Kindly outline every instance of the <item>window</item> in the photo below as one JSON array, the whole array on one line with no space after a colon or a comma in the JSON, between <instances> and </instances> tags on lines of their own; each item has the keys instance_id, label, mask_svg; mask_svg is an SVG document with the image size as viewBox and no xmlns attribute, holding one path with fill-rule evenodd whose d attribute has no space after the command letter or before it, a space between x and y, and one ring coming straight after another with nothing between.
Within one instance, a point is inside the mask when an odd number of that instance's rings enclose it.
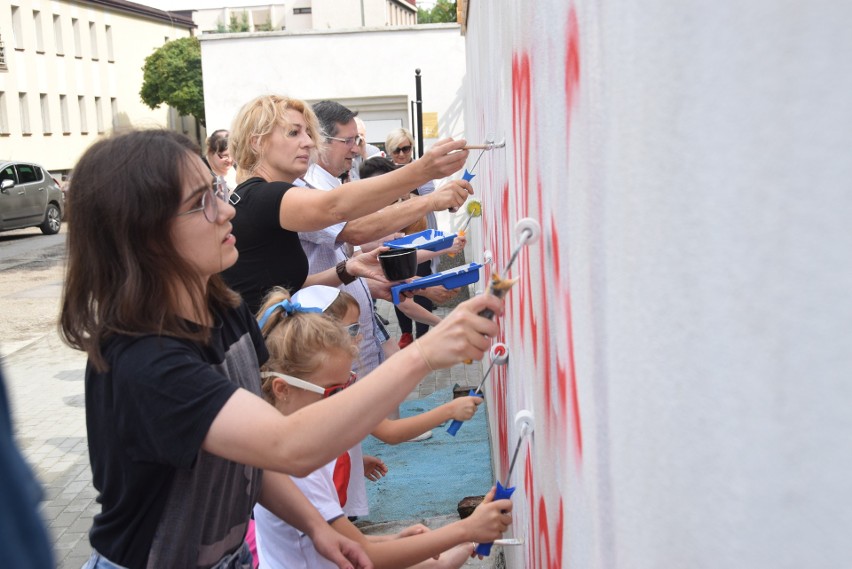
<instances>
[{"instance_id":1,"label":"window","mask_svg":"<svg viewBox=\"0 0 852 569\"><path fill-rule=\"evenodd\" d=\"M117 129L118 123L118 107L116 98L110 98L112 126L113 130Z\"/></svg>"},{"instance_id":2,"label":"window","mask_svg":"<svg viewBox=\"0 0 852 569\"><path fill-rule=\"evenodd\" d=\"M29 111L27 93L19 92L19 112L21 124L21 130L24 135L30 135L31 133Z\"/></svg>"},{"instance_id":3,"label":"window","mask_svg":"<svg viewBox=\"0 0 852 569\"><path fill-rule=\"evenodd\" d=\"M0 135L7 135L10 133L9 128L7 111L6 106L6 101L5 92L0 92Z\"/></svg>"},{"instance_id":4,"label":"window","mask_svg":"<svg viewBox=\"0 0 852 569\"><path fill-rule=\"evenodd\" d=\"M61 19L59 15L55 14L53 16L55 50L57 55L64 55L64 49L62 31L61 23Z\"/></svg>"},{"instance_id":5,"label":"window","mask_svg":"<svg viewBox=\"0 0 852 569\"><path fill-rule=\"evenodd\" d=\"M44 92L40 96L40 104L41 114L43 129L43 134L51 134L52 130L51 131L50 117L48 97Z\"/></svg>"},{"instance_id":6,"label":"window","mask_svg":"<svg viewBox=\"0 0 852 569\"><path fill-rule=\"evenodd\" d=\"M60 103L61 121L62 131L64 135L70 134L70 123L68 106L67 95L60 95Z\"/></svg>"},{"instance_id":7,"label":"window","mask_svg":"<svg viewBox=\"0 0 852 569\"><path fill-rule=\"evenodd\" d=\"M0 39L0 69L7 69L5 53L5 48L1 37Z\"/></svg>"},{"instance_id":8,"label":"window","mask_svg":"<svg viewBox=\"0 0 852 569\"><path fill-rule=\"evenodd\" d=\"M108 62L114 62L114 49L113 45L112 28L108 24L105 28L106 38L107 56Z\"/></svg>"},{"instance_id":9,"label":"window","mask_svg":"<svg viewBox=\"0 0 852 569\"><path fill-rule=\"evenodd\" d=\"M21 17L21 9L17 6L11 6L12 22L13 43L16 50L23 50L24 48L23 35Z\"/></svg>"},{"instance_id":10,"label":"window","mask_svg":"<svg viewBox=\"0 0 852 569\"><path fill-rule=\"evenodd\" d=\"M97 132L100 134L105 132L104 125L103 117L102 102L101 97L95 97L95 112L96 116Z\"/></svg>"},{"instance_id":11,"label":"window","mask_svg":"<svg viewBox=\"0 0 852 569\"><path fill-rule=\"evenodd\" d=\"M94 22L89 22L89 30L91 49L91 58L96 61L99 59L98 50L97 34L96 25Z\"/></svg>"},{"instance_id":12,"label":"window","mask_svg":"<svg viewBox=\"0 0 852 569\"><path fill-rule=\"evenodd\" d=\"M40 11L33 10L33 19L35 31L36 45L36 51L39 53L44 53L44 42L42 20Z\"/></svg>"},{"instance_id":13,"label":"window","mask_svg":"<svg viewBox=\"0 0 852 569\"><path fill-rule=\"evenodd\" d=\"M81 134L87 134L88 132L87 115L86 111L85 98L84 96L78 96L78 106L80 118L80 130Z\"/></svg>"},{"instance_id":14,"label":"window","mask_svg":"<svg viewBox=\"0 0 852 569\"><path fill-rule=\"evenodd\" d=\"M295 8L293 9L293 13L294 15L303 14L311 14L312 12L311 7L303 7L301 8Z\"/></svg>"},{"instance_id":15,"label":"window","mask_svg":"<svg viewBox=\"0 0 852 569\"><path fill-rule=\"evenodd\" d=\"M27 164L17 164L16 167L19 184L23 184L41 181L43 179L43 175L40 170L40 168Z\"/></svg>"},{"instance_id":16,"label":"window","mask_svg":"<svg viewBox=\"0 0 852 569\"><path fill-rule=\"evenodd\" d=\"M82 58L82 53L81 36L79 20L75 18L72 18L72 24L74 39L74 54L76 58Z\"/></svg>"}]
</instances>

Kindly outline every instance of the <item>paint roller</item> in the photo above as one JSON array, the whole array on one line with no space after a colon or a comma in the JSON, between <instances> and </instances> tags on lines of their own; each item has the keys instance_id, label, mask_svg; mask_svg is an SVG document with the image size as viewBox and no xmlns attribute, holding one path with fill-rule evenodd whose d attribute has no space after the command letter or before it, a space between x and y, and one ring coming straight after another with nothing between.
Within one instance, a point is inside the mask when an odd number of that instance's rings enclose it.
<instances>
[{"instance_id":1,"label":"paint roller","mask_svg":"<svg viewBox=\"0 0 852 569\"><path fill-rule=\"evenodd\" d=\"M470 390L469 396L479 396L486 381L492 370L495 365L505 365L508 361L508 351L507 347L504 343L498 342L493 345L490 351L491 362L478 387L474 390ZM459 429L462 425L462 421L454 419L451 423L447 431L451 436L455 436Z\"/></svg>"},{"instance_id":2,"label":"paint roller","mask_svg":"<svg viewBox=\"0 0 852 569\"><path fill-rule=\"evenodd\" d=\"M515 490L515 487L510 487L509 482L517 460L521 446L524 440L533 433L535 425L533 414L527 410L520 410L515 417L515 425L519 432L519 437L513 455L508 472L505 478L505 485L501 485L500 480L496 481L496 488L494 500L505 499L510 499ZM475 554L485 557L489 556L493 543L480 543L475 549Z\"/></svg>"},{"instance_id":3,"label":"paint roller","mask_svg":"<svg viewBox=\"0 0 852 569\"><path fill-rule=\"evenodd\" d=\"M467 217L456 234L460 237L464 237L465 231L473 217L480 217L482 214L482 205L480 201L475 199L469 199L466 206ZM456 253L450 253L449 256L454 257Z\"/></svg>"}]
</instances>

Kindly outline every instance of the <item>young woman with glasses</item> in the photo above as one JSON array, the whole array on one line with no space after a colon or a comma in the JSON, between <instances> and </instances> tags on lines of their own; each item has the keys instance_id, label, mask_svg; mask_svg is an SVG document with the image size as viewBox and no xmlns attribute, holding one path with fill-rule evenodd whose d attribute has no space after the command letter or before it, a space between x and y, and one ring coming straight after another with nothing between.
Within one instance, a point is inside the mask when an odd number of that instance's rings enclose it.
<instances>
[{"instance_id":1,"label":"young woman with glasses","mask_svg":"<svg viewBox=\"0 0 852 569\"><path fill-rule=\"evenodd\" d=\"M86 568L149 567L245 568L252 559L243 541L252 508L258 502L311 537L319 552L341 567L361 567L368 563L360 547L333 531L285 474L304 476L333 459L368 434L429 372L471 358L481 358L498 330L495 322L477 316L484 307L500 312L502 303L486 295L461 306L440 324L442 333L422 342L420 351L408 350L345 391L287 418L260 399L260 368L269 355L255 319L239 296L224 285L218 273L234 264L239 256L231 226L235 211L199 156L200 149L185 136L170 131L131 131L92 144L77 164L68 203L75 216L67 237L67 265L60 320L62 339L89 354L84 386L90 463L101 512L95 516L89 536L94 552Z\"/></svg>"},{"instance_id":2,"label":"young woman with glasses","mask_svg":"<svg viewBox=\"0 0 852 569\"><path fill-rule=\"evenodd\" d=\"M385 282L375 254L366 254L343 261L334 268L309 276L308 260L299 241L298 232L315 231L372 213L392 203L409 189L434 178L448 176L463 167L468 152L462 149L465 141L441 140L415 164L380 178L357 181L331 191L317 191L292 185L296 179L304 176L312 159L321 151L327 137L321 134L315 114L304 101L275 95L264 95L245 104L234 119L229 142L232 156L238 164L238 186L235 192L240 198L234 223L234 233L240 241L241 255L236 265L222 275L230 286L241 293L253 310L257 310L265 294L277 285L293 291L312 284L338 285L351 283L357 275ZM344 139L333 144L348 144L350 140Z\"/></svg>"},{"instance_id":3,"label":"young woman with glasses","mask_svg":"<svg viewBox=\"0 0 852 569\"><path fill-rule=\"evenodd\" d=\"M346 301L344 294L330 287L307 287L291 298L285 290L277 289L269 295L261 310L260 325L270 355L261 372L263 397L283 415L294 417L331 399L342 399L360 385L353 381L352 362L357 349L350 336L336 318L323 316L317 313L324 309L326 315L343 311ZM412 526L392 536L364 536L344 514L345 492L348 455L344 454L305 476L292 480L323 516L332 529L362 545L377 569L416 566L422 569L456 569L464 564L474 551L471 542L491 542L502 534L511 522L510 510L502 510L509 501L493 502L493 490L471 517L432 531L422 526ZM260 567L267 569L321 569L335 566L317 554L312 539L259 503L254 509Z\"/></svg>"}]
</instances>

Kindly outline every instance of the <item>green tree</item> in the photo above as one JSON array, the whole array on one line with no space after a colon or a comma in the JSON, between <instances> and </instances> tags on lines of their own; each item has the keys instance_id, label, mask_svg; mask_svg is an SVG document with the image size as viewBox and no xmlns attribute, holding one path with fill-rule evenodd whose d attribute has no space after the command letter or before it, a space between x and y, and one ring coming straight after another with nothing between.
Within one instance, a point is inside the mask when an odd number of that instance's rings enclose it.
<instances>
[{"instance_id":1,"label":"green tree","mask_svg":"<svg viewBox=\"0 0 852 569\"><path fill-rule=\"evenodd\" d=\"M419 7L417 19L418 24L433 23L453 23L457 22L457 2L448 0L438 0L430 11Z\"/></svg>"},{"instance_id":2,"label":"green tree","mask_svg":"<svg viewBox=\"0 0 852 569\"><path fill-rule=\"evenodd\" d=\"M230 13L230 24L227 30L232 33L240 33L249 31L248 16L246 11L242 11L239 16L235 13Z\"/></svg>"},{"instance_id":3,"label":"green tree","mask_svg":"<svg viewBox=\"0 0 852 569\"><path fill-rule=\"evenodd\" d=\"M180 114L193 116L204 126L205 119L200 44L196 37L187 37L168 42L156 50L146 58L143 68L143 81L140 96L143 103L153 110L164 103L176 109Z\"/></svg>"}]
</instances>

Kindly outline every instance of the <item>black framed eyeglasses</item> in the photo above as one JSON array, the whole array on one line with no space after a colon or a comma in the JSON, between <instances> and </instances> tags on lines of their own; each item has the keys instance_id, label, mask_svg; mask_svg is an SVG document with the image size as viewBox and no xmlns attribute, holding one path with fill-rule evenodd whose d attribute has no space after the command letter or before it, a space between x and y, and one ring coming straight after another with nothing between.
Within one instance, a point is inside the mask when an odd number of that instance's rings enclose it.
<instances>
[{"instance_id":1,"label":"black framed eyeglasses","mask_svg":"<svg viewBox=\"0 0 852 569\"><path fill-rule=\"evenodd\" d=\"M351 146L360 145L363 139L360 135L354 137L342 138L329 136L325 137L329 140L333 140L341 142L351 147Z\"/></svg>"},{"instance_id":2,"label":"black framed eyeglasses","mask_svg":"<svg viewBox=\"0 0 852 569\"><path fill-rule=\"evenodd\" d=\"M211 223L215 223L218 217L219 209L219 201L229 201L229 189L226 182L222 176L215 176L209 189L202 194L200 206L177 214L176 217L187 215L198 212L203 212L206 220ZM230 198L230 202L234 205L240 200L237 194Z\"/></svg>"},{"instance_id":3,"label":"black framed eyeglasses","mask_svg":"<svg viewBox=\"0 0 852 569\"><path fill-rule=\"evenodd\" d=\"M392 151L392 154L396 155L397 154L404 153L402 154L411 152L412 148L412 145L405 145L407 146L403 146L399 147Z\"/></svg>"}]
</instances>

